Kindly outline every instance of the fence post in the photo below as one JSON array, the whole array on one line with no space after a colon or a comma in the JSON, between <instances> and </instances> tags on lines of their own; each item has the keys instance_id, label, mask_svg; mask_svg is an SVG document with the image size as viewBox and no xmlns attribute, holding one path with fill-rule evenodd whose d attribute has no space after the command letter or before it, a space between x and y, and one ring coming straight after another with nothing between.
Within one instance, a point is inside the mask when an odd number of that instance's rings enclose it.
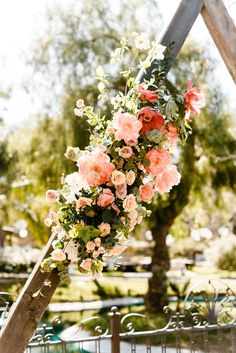
<instances>
[{"instance_id":1,"label":"fence post","mask_svg":"<svg viewBox=\"0 0 236 353\"><path fill-rule=\"evenodd\" d=\"M121 329L120 320L120 314L117 307L116 308L115 306L111 308L111 312L109 313L110 319L110 329L112 337L111 338L111 353L120 353L120 333Z\"/></svg>"}]
</instances>

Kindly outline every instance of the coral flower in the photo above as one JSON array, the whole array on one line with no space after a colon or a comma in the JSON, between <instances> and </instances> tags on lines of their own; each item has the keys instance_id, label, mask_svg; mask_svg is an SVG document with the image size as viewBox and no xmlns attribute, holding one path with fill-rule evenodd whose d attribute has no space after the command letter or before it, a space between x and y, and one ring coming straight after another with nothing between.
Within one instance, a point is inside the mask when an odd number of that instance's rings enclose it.
<instances>
[{"instance_id":1,"label":"coral flower","mask_svg":"<svg viewBox=\"0 0 236 353\"><path fill-rule=\"evenodd\" d=\"M157 130L161 130L164 126L164 121L163 117L160 113L155 110L152 110L151 107L147 106L143 108L142 108L139 113L139 121L143 122L142 123L142 126L141 133L144 133L148 131L156 129Z\"/></svg>"},{"instance_id":2,"label":"coral flower","mask_svg":"<svg viewBox=\"0 0 236 353\"><path fill-rule=\"evenodd\" d=\"M160 175L157 176L155 180L155 187L157 191L161 194L166 193L164 192L169 192L174 185L178 185L180 182L181 176L179 172L177 170L176 166L172 165L169 165L165 171L165 172Z\"/></svg>"},{"instance_id":3,"label":"coral flower","mask_svg":"<svg viewBox=\"0 0 236 353\"><path fill-rule=\"evenodd\" d=\"M158 99L158 97L157 92L146 89L146 84L144 83L142 83L138 85L139 99L142 101L147 100L145 101L156 103Z\"/></svg>"},{"instance_id":4,"label":"coral flower","mask_svg":"<svg viewBox=\"0 0 236 353\"><path fill-rule=\"evenodd\" d=\"M171 158L169 153L164 149L161 150L153 149L146 154L146 157L149 161L150 162L149 166L146 166L146 170L150 173L151 173L155 176L164 172L169 164L171 164Z\"/></svg>"},{"instance_id":5,"label":"coral flower","mask_svg":"<svg viewBox=\"0 0 236 353\"><path fill-rule=\"evenodd\" d=\"M105 207L109 205L114 202L115 198L113 194L110 189L106 188L108 189L104 189L102 193L98 198L97 204L101 207Z\"/></svg>"},{"instance_id":6,"label":"coral flower","mask_svg":"<svg viewBox=\"0 0 236 353\"><path fill-rule=\"evenodd\" d=\"M147 184L142 185L139 187L140 197L142 201L147 202L151 201L151 200L154 195L154 190L152 186L153 185L151 185L147 183Z\"/></svg>"},{"instance_id":7,"label":"coral flower","mask_svg":"<svg viewBox=\"0 0 236 353\"><path fill-rule=\"evenodd\" d=\"M132 115L128 113L124 113L118 112L114 115L113 121L113 125L116 131L115 132L115 139L119 141L124 140L127 145L131 142L135 144L136 143L139 136L139 131L140 131L142 127L142 123L137 119L135 115Z\"/></svg>"},{"instance_id":8,"label":"coral flower","mask_svg":"<svg viewBox=\"0 0 236 353\"><path fill-rule=\"evenodd\" d=\"M161 131L163 134L165 136L170 139L170 144L172 145L176 143L178 139L178 135L177 128L175 127L170 123L168 123L167 126L167 128L165 127L162 128Z\"/></svg>"},{"instance_id":9,"label":"coral flower","mask_svg":"<svg viewBox=\"0 0 236 353\"><path fill-rule=\"evenodd\" d=\"M199 116L200 114L200 109L204 107L205 106L205 102L204 95L199 88L195 87L193 87L193 82L189 81L188 84L187 90L184 96L184 101L187 111L194 114L195 115Z\"/></svg>"},{"instance_id":10,"label":"coral flower","mask_svg":"<svg viewBox=\"0 0 236 353\"><path fill-rule=\"evenodd\" d=\"M110 161L110 157L106 154L100 150L95 150L97 151L87 153L78 161L80 175L82 176L84 180L86 180L89 185L89 186L100 185L104 183L110 179L111 175L115 168L115 167Z\"/></svg>"}]
</instances>

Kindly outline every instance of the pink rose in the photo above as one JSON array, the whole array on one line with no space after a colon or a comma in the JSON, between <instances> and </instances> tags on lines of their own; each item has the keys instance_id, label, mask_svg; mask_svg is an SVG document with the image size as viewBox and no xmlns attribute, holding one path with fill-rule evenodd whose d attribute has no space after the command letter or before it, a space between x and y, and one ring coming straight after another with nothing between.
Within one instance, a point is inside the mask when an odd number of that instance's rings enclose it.
<instances>
[{"instance_id":1,"label":"pink rose","mask_svg":"<svg viewBox=\"0 0 236 353\"><path fill-rule=\"evenodd\" d=\"M125 159L127 159L131 157L132 157L133 153L133 151L131 147L129 146L125 146L121 148L118 151L119 156Z\"/></svg>"},{"instance_id":2,"label":"pink rose","mask_svg":"<svg viewBox=\"0 0 236 353\"><path fill-rule=\"evenodd\" d=\"M148 131L155 130L160 130L163 128L164 124L164 119L162 115L158 112L156 110L152 110L151 107L147 106L143 108L142 108L139 113L139 119L142 123L142 126L141 133L144 133Z\"/></svg>"},{"instance_id":3,"label":"pink rose","mask_svg":"<svg viewBox=\"0 0 236 353\"><path fill-rule=\"evenodd\" d=\"M93 258L97 258L100 254L99 251L94 251L92 255Z\"/></svg>"},{"instance_id":4,"label":"pink rose","mask_svg":"<svg viewBox=\"0 0 236 353\"><path fill-rule=\"evenodd\" d=\"M46 197L49 201L54 202L58 202L59 200L59 193L57 191L53 190L48 190L46 193Z\"/></svg>"},{"instance_id":5,"label":"pink rose","mask_svg":"<svg viewBox=\"0 0 236 353\"><path fill-rule=\"evenodd\" d=\"M136 220L138 217L138 212L135 210L131 211L128 215L128 217L132 220Z\"/></svg>"},{"instance_id":6,"label":"pink rose","mask_svg":"<svg viewBox=\"0 0 236 353\"><path fill-rule=\"evenodd\" d=\"M169 153L165 150L164 149L160 150L156 149L152 149L146 154L146 158L148 159L150 163L149 166L146 166L146 170L150 173L151 173L155 176L164 172L167 167L171 162L171 158Z\"/></svg>"},{"instance_id":7,"label":"pink rose","mask_svg":"<svg viewBox=\"0 0 236 353\"><path fill-rule=\"evenodd\" d=\"M199 116L200 114L200 109L204 107L205 106L205 102L204 95L199 88L195 87L193 87L193 82L189 81L188 84L187 90L184 96L184 101L187 111L192 113L195 115Z\"/></svg>"},{"instance_id":8,"label":"pink rose","mask_svg":"<svg viewBox=\"0 0 236 353\"><path fill-rule=\"evenodd\" d=\"M58 220L57 221L57 216L55 212L54 211L50 211L49 214L49 216L48 216L52 221L56 223Z\"/></svg>"},{"instance_id":9,"label":"pink rose","mask_svg":"<svg viewBox=\"0 0 236 353\"><path fill-rule=\"evenodd\" d=\"M125 200L123 202L123 207L126 212L130 212L134 210L137 206L137 203L134 195L130 194L125 198Z\"/></svg>"},{"instance_id":10,"label":"pink rose","mask_svg":"<svg viewBox=\"0 0 236 353\"><path fill-rule=\"evenodd\" d=\"M145 202L149 202L152 198L154 195L154 191L153 187L150 184L146 183L148 184L141 185L139 188L140 196L141 200Z\"/></svg>"},{"instance_id":11,"label":"pink rose","mask_svg":"<svg viewBox=\"0 0 236 353\"><path fill-rule=\"evenodd\" d=\"M110 161L110 157L99 149L98 149L93 152L87 152L78 162L80 175L84 178L90 187L91 186L99 185L103 184L110 179L111 175L115 168L115 167Z\"/></svg>"},{"instance_id":12,"label":"pink rose","mask_svg":"<svg viewBox=\"0 0 236 353\"><path fill-rule=\"evenodd\" d=\"M85 208L83 207L91 206L92 202L92 199L85 197L81 197L77 200L76 201L76 209Z\"/></svg>"},{"instance_id":13,"label":"pink rose","mask_svg":"<svg viewBox=\"0 0 236 353\"><path fill-rule=\"evenodd\" d=\"M105 248L103 247L99 247L98 251L100 254L104 254L105 252Z\"/></svg>"},{"instance_id":14,"label":"pink rose","mask_svg":"<svg viewBox=\"0 0 236 353\"><path fill-rule=\"evenodd\" d=\"M51 256L54 261L57 261L61 262L65 260L66 260L66 254L62 251L64 250L58 249L56 249L52 251Z\"/></svg>"},{"instance_id":15,"label":"pink rose","mask_svg":"<svg viewBox=\"0 0 236 353\"><path fill-rule=\"evenodd\" d=\"M86 247L88 251L93 251L95 248L95 243L91 241L89 241L88 243L87 241Z\"/></svg>"},{"instance_id":16,"label":"pink rose","mask_svg":"<svg viewBox=\"0 0 236 353\"><path fill-rule=\"evenodd\" d=\"M50 227L53 221L48 217L47 216L44 220L44 224L48 227Z\"/></svg>"},{"instance_id":17,"label":"pink rose","mask_svg":"<svg viewBox=\"0 0 236 353\"><path fill-rule=\"evenodd\" d=\"M136 143L139 136L139 131L140 131L142 127L142 123L137 119L135 115L132 115L128 113L124 113L118 112L114 115L113 121L113 125L116 131L115 134L115 139L119 141L124 140L127 145L129 145L129 142Z\"/></svg>"},{"instance_id":18,"label":"pink rose","mask_svg":"<svg viewBox=\"0 0 236 353\"><path fill-rule=\"evenodd\" d=\"M92 259L88 259L90 258L83 260L80 265L80 267L87 271L89 271L91 268L92 263Z\"/></svg>"},{"instance_id":19,"label":"pink rose","mask_svg":"<svg viewBox=\"0 0 236 353\"><path fill-rule=\"evenodd\" d=\"M176 126L175 128L170 122L169 124L168 122L167 127L163 127L161 130L161 131L163 134L165 136L170 139L170 144L172 145L176 143L178 139L178 134Z\"/></svg>"},{"instance_id":20,"label":"pink rose","mask_svg":"<svg viewBox=\"0 0 236 353\"><path fill-rule=\"evenodd\" d=\"M103 237L108 236L106 235L110 234L110 230L111 230L110 224L106 223L101 223L98 227L101 232L100 236Z\"/></svg>"},{"instance_id":21,"label":"pink rose","mask_svg":"<svg viewBox=\"0 0 236 353\"><path fill-rule=\"evenodd\" d=\"M116 204L112 204L111 208L115 211L116 215L118 216L120 212L120 210Z\"/></svg>"},{"instance_id":22,"label":"pink rose","mask_svg":"<svg viewBox=\"0 0 236 353\"><path fill-rule=\"evenodd\" d=\"M99 197L97 203L100 207L105 207L109 205L114 202L115 198L113 194L110 189L106 188L108 189L104 189L102 194Z\"/></svg>"},{"instance_id":23,"label":"pink rose","mask_svg":"<svg viewBox=\"0 0 236 353\"><path fill-rule=\"evenodd\" d=\"M180 181L181 177L180 173L177 170L176 166L172 165L169 165L165 171L165 172L160 175L157 176L155 180L155 187L157 191L161 194L166 193L164 192L169 192L174 185L178 185Z\"/></svg>"},{"instance_id":24,"label":"pink rose","mask_svg":"<svg viewBox=\"0 0 236 353\"><path fill-rule=\"evenodd\" d=\"M113 256L117 256L121 254L122 252L126 250L127 246L117 245L116 245L109 251L109 255Z\"/></svg>"},{"instance_id":25,"label":"pink rose","mask_svg":"<svg viewBox=\"0 0 236 353\"><path fill-rule=\"evenodd\" d=\"M142 83L138 85L139 99L142 101L147 100L145 101L153 102L153 103L157 102L158 98L157 92L146 89L147 87L145 83Z\"/></svg>"},{"instance_id":26,"label":"pink rose","mask_svg":"<svg viewBox=\"0 0 236 353\"><path fill-rule=\"evenodd\" d=\"M136 173L135 175L134 171L130 170L126 175L126 181L127 185L132 185L134 182L136 178Z\"/></svg>"},{"instance_id":27,"label":"pink rose","mask_svg":"<svg viewBox=\"0 0 236 353\"><path fill-rule=\"evenodd\" d=\"M125 174L119 171L115 170L116 171L113 171L111 178L112 183L116 186L120 185L125 183L126 179L126 178Z\"/></svg>"}]
</instances>

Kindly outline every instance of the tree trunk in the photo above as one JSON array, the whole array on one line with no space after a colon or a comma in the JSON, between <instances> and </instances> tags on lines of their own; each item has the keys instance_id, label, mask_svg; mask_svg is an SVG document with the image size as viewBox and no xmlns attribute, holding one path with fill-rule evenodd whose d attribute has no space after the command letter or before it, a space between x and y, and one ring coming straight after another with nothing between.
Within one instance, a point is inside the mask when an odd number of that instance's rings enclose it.
<instances>
[{"instance_id":1,"label":"tree trunk","mask_svg":"<svg viewBox=\"0 0 236 353\"><path fill-rule=\"evenodd\" d=\"M168 250L166 243L166 238L169 229L169 225L165 224L161 225L157 225L151 229L153 236L155 239L155 244L153 248L152 261L152 266L151 268L152 276L149 280L149 287L148 292L146 296L146 307L149 312L163 312L163 307L168 304L167 287L168 287L166 271L168 271L170 265L169 261L169 257Z\"/></svg>"}]
</instances>

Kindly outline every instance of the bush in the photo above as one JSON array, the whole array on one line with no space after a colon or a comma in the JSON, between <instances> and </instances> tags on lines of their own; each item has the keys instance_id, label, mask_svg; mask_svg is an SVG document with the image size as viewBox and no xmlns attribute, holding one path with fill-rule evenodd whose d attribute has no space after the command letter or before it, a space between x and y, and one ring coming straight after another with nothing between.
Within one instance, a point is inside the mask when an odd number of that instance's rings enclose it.
<instances>
[{"instance_id":1,"label":"bush","mask_svg":"<svg viewBox=\"0 0 236 353\"><path fill-rule=\"evenodd\" d=\"M236 249L236 238L233 234L229 236L225 237L212 241L210 247L206 250L205 255L207 260L213 262L218 268L222 270L235 271L236 269L236 255L235 257Z\"/></svg>"}]
</instances>

